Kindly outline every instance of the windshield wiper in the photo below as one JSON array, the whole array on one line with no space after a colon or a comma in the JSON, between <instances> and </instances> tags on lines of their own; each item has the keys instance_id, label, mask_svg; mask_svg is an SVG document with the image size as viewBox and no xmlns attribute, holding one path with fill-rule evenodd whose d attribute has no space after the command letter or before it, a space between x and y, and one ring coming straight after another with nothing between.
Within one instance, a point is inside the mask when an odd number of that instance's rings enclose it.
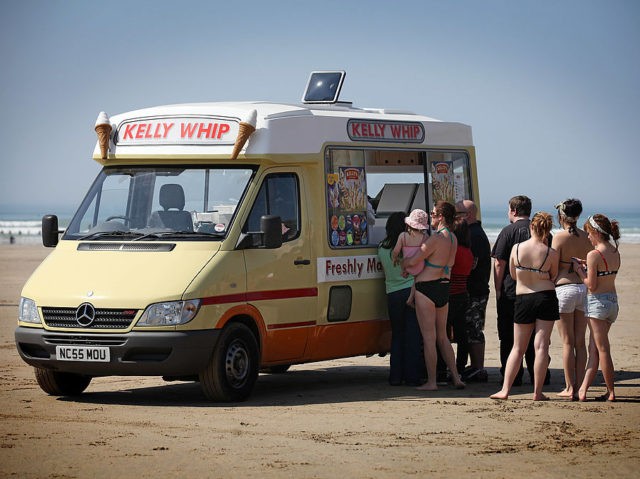
<instances>
[{"instance_id":1,"label":"windshield wiper","mask_svg":"<svg viewBox=\"0 0 640 479\"><path fill-rule=\"evenodd\" d=\"M145 234L135 238L131 241L138 241L150 239L177 238L183 237L198 238L216 238L223 237L225 233L212 233L200 232L188 231L170 231L150 233Z\"/></svg>"}]
</instances>

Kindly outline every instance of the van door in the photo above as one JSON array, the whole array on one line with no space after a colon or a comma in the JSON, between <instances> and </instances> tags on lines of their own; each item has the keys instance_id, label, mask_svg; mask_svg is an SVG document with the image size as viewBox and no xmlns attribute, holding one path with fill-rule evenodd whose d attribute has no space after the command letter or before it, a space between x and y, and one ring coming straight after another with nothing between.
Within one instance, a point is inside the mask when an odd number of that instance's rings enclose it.
<instances>
[{"instance_id":1,"label":"van door","mask_svg":"<svg viewBox=\"0 0 640 479\"><path fill-rule=\"evenodd\" d=\"M262 345L262 364L294 360L303 357L309 333L315 325L315 315L318 292L315 275L315 264L311 256L311 251L306 192L303 176L297 168L275 168L269 170L263 180L243 231L260 231L260 217L264 215L279 215L282 222L283 245L277 249L244 249L246 269L248 302L259 310L264 320L267 333Z\"/></svg>"}]
</instances>

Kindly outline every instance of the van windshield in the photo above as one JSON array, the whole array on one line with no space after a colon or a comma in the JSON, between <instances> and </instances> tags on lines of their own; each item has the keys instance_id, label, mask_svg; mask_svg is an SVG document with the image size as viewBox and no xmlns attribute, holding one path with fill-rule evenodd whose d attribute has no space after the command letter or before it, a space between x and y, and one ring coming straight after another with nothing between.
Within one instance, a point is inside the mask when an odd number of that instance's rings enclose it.
<instances>
[{"instance_id":1,"label":"van windshield","mask_svg":"<svg viewBox=\"0 0 640 479\"><path fill-rule=\"evenodd\" d=\"M255 171L248 167L219 167L214 168L192 167L158 167L106 168L101 171L65 232L63 240L142 240L173 239L202 241L211 240L217 241L227 236L238 206Z\"/></svg>"}]
</instances>

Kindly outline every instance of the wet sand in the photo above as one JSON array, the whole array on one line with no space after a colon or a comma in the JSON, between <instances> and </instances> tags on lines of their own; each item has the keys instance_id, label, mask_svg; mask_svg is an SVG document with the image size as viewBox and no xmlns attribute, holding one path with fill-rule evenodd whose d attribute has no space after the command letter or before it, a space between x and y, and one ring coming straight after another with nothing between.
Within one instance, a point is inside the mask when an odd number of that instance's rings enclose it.
<instances>
[{"instance_id":1,"label":"wet sand","mask_svg":"<svg viewBox=\"0 0 640 479\"><path fill-rule=\"evenodd\" d=\"M592 399L605 391L600 373L586 403L572 402L555 396L564 386L561 358L561 342L555 329L552 338L552 384L544 388L551 400L543 403L531 401L531 384L513 389L510 401L493 401L487 397L499 389L499 361L494 299L490 297L486 331L486 363L491 377L487 384L471 384L462 392L447 386L430 393L387 385L388 357L355 358L295 366L286 375L261 375L251 398L245 403L219 404L207 402L196 383L166 383L160 378L120 377L94 379L85 394L74 399L48 396L36 385L32 369L20 360L14 345L17 306L22 284L50 250L30 245L0 245L0 477L33 478L169 477L360 478L438 477L537 478L560 477L637 477L640 464L640 327L637 317L640 310L640 245L621 245L623 264L617 281L621 313L611 332L612 353L616 370L617 403L598 403Z\"/></svg>"}]
</instances>

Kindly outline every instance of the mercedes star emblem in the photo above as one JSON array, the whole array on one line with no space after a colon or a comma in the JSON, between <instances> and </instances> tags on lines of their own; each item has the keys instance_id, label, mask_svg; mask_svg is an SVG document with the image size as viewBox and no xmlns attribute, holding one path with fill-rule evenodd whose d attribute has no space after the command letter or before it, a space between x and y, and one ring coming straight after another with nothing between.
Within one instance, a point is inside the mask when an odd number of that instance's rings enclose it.
<instances>
[{"instance_id":1,"label":"mercedes star emblem","mask_svg":"<svg viewBox=\"0 0 640 479\"><path fill-rule=\"evenodd\" d=\"M89 303L83 303L77 308L76 313L76 320L79 325L83 327L88 327L94 322L95 318L95 309L93 305Z\"/></svg>"}]
</instances>

